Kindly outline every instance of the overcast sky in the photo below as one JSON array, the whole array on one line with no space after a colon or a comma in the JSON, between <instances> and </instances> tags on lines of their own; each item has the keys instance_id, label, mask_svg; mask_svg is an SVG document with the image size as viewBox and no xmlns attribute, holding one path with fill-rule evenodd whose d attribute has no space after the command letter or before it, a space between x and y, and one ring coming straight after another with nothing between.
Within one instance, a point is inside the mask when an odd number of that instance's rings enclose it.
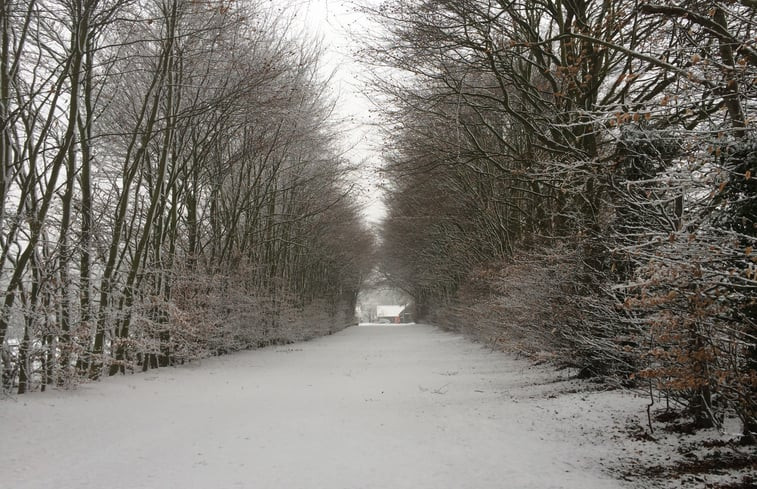
<instances>
[{"instance_id":1,"label":"overcast sky","mask_svg":"<svg viewBox=\"0 0 757 489\"><path fill-rule=\"evenodd\" d=\"M374 170L380 162L380 155L377 147L379 140L375 129L371 125L374 120L371 103L362 93L366 81L364 75L365 69L355 57L358 44L353 38L353 33L363 31L368 28L369 22L364 16L356 12L354 2L342 0L298 0L292 1L276 0L296 14L296 19L309 33L323 39L325 51L325 68L327 72L334 71L333 89L339 100L337 115L344 120L348 132L346 139L348 150L348 158L355 163L361 163L366 167L359 182L363 189L369 221L375 222L383 216L383 205Z\"/></svg>"}]
</instances>

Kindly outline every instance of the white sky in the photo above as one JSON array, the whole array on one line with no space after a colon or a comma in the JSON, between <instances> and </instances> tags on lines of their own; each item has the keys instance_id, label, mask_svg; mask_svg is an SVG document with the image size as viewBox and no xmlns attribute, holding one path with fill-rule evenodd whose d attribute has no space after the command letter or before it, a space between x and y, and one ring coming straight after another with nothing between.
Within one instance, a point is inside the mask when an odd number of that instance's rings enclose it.
<instances>
[{"instance_id":1,"label":"white sky","mask_svg":"<svg viewBox=\"0 0 757 489\"><path fill-rule=\"evenodd\" d=\"M364 74L365 69L356 58L356 51L360 48L351 33L364 31L369 25L369 20L356 11L354 2L347 0L276 0L285 8L296 14L296 18L308 33L323 39L325 54L325 69L327 73L334 72L332 87L339 101L337 108L337 116L345 121L347 153L348 160L365 167L359 182L366 207L366 215L368 222L374 224L380 221L385 212L378 180L375 171L380 163L380 154L378 148L380 141L376 129L372 127L375 117L372 113L372 104L363 93L366 82Z\"/></svg>"}]
</instances>

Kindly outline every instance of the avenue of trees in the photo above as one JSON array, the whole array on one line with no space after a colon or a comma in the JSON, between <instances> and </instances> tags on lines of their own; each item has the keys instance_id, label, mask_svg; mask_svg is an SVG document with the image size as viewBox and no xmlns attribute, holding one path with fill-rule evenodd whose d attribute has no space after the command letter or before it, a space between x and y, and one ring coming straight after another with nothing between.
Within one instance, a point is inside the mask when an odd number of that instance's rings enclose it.
<instances>
[{"instance_id":1,"label":"avenue of trees","mask_svg":"<svg viewBox=\"0 0 757 489\"><path fill-rule=\"evenodd\" d=\"M388 207L382 252L385 272L393 283L412 293L422 316L510 348L581 369L583 375L605 375L647 386L654 393L663 393L668 403L685 406L700 425L717 424L730 413L742 419L746 442L757 433L757 91L757 3L753 0L708 1L698 0L388 0L366 11L381 24L381 34L369 50L380 99L386 102Z\"/></svg>"},{"instance_id":2,"label":"avenue of trees","mask_svg":"<svg viewBox=\"0 0 757 489\"><path fill-rule=\"evenodd\" d=\"M351 322L358 291L372 244L351 194L348 162L344 161L322 70L319 44L299 38L285 15L271 13L268 2L219 0L7 0L0 11L0 167L0 330L3 389L21 393L51 385L66 386L86 378L169 365L206 355L326 334Z\"/></svg>"}]
</instances>

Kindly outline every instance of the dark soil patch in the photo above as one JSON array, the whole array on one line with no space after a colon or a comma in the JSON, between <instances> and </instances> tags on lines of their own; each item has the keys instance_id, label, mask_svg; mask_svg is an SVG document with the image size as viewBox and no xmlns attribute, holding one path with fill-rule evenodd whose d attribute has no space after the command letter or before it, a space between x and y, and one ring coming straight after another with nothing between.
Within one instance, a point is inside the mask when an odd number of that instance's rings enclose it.
<instances>
[{"instance_id":1,"label":"dark soil patch","mask_svg":"<svg viewBox=\"0 0 757 489\"><path fill-rule=\"evenodd\" d=\"M757 478L750 476L744 476L740 481L718 484L712 484L707 486L708 488L715 489L755 489L757 486Z\"/></svg>"},{"instance_id":2,"label":"dark soil patch","mask_svg":"<svg viewBox=\"0 0 757 489\"><path fill-rule=\"evenodd\" d=\"M709 453L704 457L700 459L694 453L686 454L689 460L678 462L672 466L667 468L667 471L673 475L678 476L692 474L724 474L729 471L747 469L757 469L757 459L749 454L740 454L715 452Z\"/></svg>"},{"instance_id":3,"label":"dark soil patch","mask_svg":"<svg viewBox=\"0 0 757 489\"><path fill-rule=\"evenodd\" d=\"M712 439L710 440L705 440L701 442L701 446L708 448L723 448L727 447L730 448L735 449L740 446L742 446L739 440L721 439Z\"/></svg>"},{"instance_id":4,"label":"dark soil patch","mask_svg":"<svg viewBox=\"0 0 757 489\"><path fill-rule=\"evenodd\" d=\"M627 435L634 440L641 441L655 442L658 440L653 436L644 428L638 425L629 425L626 430Z\"/></svg>"},{"instance_id":5,"label":"dark soil patch","mask_svg":"<svg viewBox=\"0 0 757 489\"><path fill-rule=\"evenodd\" d=\"M716 489L757 489L757 458L755 454L709 453L701 459L691 452L685 460L673 462L669 465L657 465L649 467L639 467L631 473L624 474L631 477L642 475L654 479L677 480L690 480L694 486ZM730 473L733 474L733 480L726 482L705 482L704 476L726 476ZM744 471L751 472L746 475L738 475Z\"/></svg>"},{"instance_id":6,"label":"dark soil patch","mask_svg":"<svg viewBox=\"0 0 757 489\"><path fill-rule=\"evenodd\" d=\"M679 422L666 424L662 427L663 431L670 433L676 433L683 434L692 435L698 431L700 427L697 423L693 422Z\"/></svg>"},{"instance_id":7,"label":"dark soil patch","mask_svg":"<svg viewBox=\"0 0 757 489\"><path fill-rule=\"evenodd\" d=\"M700 427L684 414L674 411L667 410L654 414L655 428L662 432L675 434L673 438L662 436L659 440L638 424L628 423L625 432L628 437L638 441L658 443L665 443L679 455L662 464L649 466L636 466L624 474L629 477L644 477L659 481L678 480L683 487L719 489L757 489L757 447L751 446L745 447L740 445L738 439L717 438L692 442L688 435L698 432Z\"/></svg>"},{"instance_id":8,"label":"dark soil patch","mask_svg":"<svg viewBox=\"0 0 757 489\"><path fill-rule=\"evenodd\" d=\"M666 410L658 413L653 417L655 421L663 423L670 423L678 420L682 418L683 416L681 412L673 410Z\"/></svg>"}]
</instances>

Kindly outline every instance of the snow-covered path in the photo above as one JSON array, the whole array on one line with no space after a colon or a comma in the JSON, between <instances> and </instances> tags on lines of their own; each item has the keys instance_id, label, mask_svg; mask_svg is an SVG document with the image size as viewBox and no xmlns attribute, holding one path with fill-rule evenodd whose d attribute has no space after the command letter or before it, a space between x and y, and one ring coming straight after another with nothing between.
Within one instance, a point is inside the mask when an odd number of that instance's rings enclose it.
<instances>
[{"instance_id":1,"label":"snow-covered path","mask_svg":"<svg viewBox=\"0 0 757 489\"><path fill-rule=\"evenodd\" d=\"M11 489L38 488L200 488L355 489L492 488L505 489L552 488L609 489L622 486L601 471L600 459L615 449L591 444L610 423L607 395L568 394L549 398L548 370L530 368L529 364L428 326L355 327L312 342L248 352L207 360L188 367L160 370L80 387L77 391L36 394L0 401L0 487Z\"/></svg>"}]
</instances>

